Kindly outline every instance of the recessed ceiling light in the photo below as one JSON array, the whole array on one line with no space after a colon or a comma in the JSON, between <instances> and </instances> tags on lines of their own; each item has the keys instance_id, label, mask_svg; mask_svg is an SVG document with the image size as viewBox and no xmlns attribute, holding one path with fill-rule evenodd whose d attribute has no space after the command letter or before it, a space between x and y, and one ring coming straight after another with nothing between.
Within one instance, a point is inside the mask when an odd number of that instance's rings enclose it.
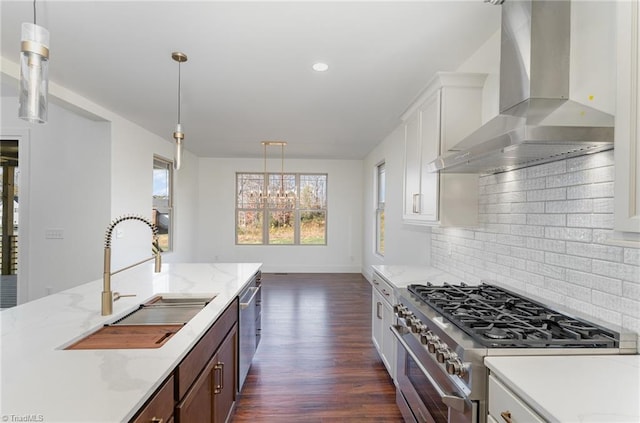
<instances>
[{"instance_id":1,"label":"recessed ceiling light","mask_svg":"<svg viewBox=\"0 0 640 423\"><path fill-rule=\"evenodd\" d=\"M321 62L317 62L319 63L315 63L312 67L315 71L319 72L323 72L328 70L329 67L328 64Z\"/></svg>"}]
</instances>

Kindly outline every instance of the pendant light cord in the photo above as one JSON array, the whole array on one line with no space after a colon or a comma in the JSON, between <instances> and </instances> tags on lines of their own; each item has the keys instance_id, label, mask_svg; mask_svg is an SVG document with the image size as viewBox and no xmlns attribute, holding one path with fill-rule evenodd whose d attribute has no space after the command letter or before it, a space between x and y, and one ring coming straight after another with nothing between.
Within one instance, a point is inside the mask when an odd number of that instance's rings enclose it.
<instances>
[{"instance_id":1,"label":"pendant light cord","mask_svg":"<svg viewBox=\"0 0 640 423\"><path fill-rule=\"evenodd\" d=\"M180 124L181 122L181 62L178 62L178 98L177 119L177 123Z\"/></svg>"},{"instance_id":2,"label":"pendant light cord","mask_svg":"<svg viewBox=\"0 0 640 423\"><path fill-rule=\"evenodd\" d=\"M36 0L34 0L33 3L33 9L34 21L34 25L38 24L37 23L36 18Z\"/></svg>"}]
</instances>

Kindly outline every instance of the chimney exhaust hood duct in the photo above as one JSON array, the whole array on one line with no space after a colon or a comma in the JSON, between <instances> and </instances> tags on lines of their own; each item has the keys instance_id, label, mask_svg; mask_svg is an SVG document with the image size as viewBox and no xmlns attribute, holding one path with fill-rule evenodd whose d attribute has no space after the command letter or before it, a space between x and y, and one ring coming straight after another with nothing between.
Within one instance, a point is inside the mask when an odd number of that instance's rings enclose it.
<instances>
[{"instance_id":1,"label":"chimney exhaust hood duct","mask_svg":"<svg viewBox=\"0 0 640 423\"><path fill-rule=\"evenodd\" d=\"M569 99L570 31L571 1L561 0L486 0L496 4L502 3L501 53L500 64L500 114L491 120L428 165L427 170L457 173L497 173L540 164L571 157L612 149L614 137L614 117Z\"/></svg>"}]
</instances>

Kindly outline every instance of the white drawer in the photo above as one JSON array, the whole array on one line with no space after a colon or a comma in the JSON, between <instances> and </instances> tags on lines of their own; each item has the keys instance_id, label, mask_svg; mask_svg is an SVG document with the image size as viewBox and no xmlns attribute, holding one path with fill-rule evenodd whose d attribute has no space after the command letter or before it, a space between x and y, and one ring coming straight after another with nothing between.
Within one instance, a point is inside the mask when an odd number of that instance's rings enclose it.
<instances>
[{"instance_id":1,"label":"white drawer","mask_svg":"<svg viewBox=\"0 0 640 423\"><path fill-rule=\"evenodd\" d=\"M542 423L545 421L507 387L491 374L489 377L489 397L488 401L489 417L500 423L521 423L538 422ZM488 421L492 421L490 418Z\"/></svg>"},{"instance_id":2,"label":"white drawer","mask_svg":"<svg viewBox=\"0 0 640 423\"><path fill-rule=\"evenodd\" d=\"M382 277L378 274L375 271L372 278L372 285L382 296L390 305L395 305L396 300L395 297L395 292L392 285Z\"/></svg>"}]
</instances>

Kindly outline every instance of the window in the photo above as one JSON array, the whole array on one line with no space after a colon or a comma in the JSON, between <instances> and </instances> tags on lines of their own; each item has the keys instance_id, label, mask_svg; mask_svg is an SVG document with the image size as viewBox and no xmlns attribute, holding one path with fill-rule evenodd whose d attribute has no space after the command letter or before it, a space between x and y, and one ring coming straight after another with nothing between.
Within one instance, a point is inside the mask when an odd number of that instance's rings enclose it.
<instances>
[{"instance_id":1,"label":"window","mask_svg":"<svg viewBox=\"0 0 640 423\"><path fill-rule=\"evenodd\" d=\"M236 244L247 245L326 245L327 231L327 174L291 174L269 173L265 177L265 173L236 173Z\"/></svg>"},{"instance_id":2,"label":"window","mask_svg":"<svg viewBox=\"0 0 640 423\"><path fill-rule=\"evenodd\" d=\"M384 256L385 247L384 243L385 239L385 187L386 183L385 172L385 163L383 162L377 166L376 175L376 209L375 213L376 219L376 243L375 250L377 254Z\"/></svg>"},{"instance_id":3,"label":"window","mask_svg":"<svg viewBox=\"0 0 640 423\"><path fill-rule=\"evenodd\" d=\"M160 252L172 251L172 208L173 186L172 182L173 178L173 162L154 156L153 167L153 202L152 221L158 228Z\"/></svg>"}]
</instances>

